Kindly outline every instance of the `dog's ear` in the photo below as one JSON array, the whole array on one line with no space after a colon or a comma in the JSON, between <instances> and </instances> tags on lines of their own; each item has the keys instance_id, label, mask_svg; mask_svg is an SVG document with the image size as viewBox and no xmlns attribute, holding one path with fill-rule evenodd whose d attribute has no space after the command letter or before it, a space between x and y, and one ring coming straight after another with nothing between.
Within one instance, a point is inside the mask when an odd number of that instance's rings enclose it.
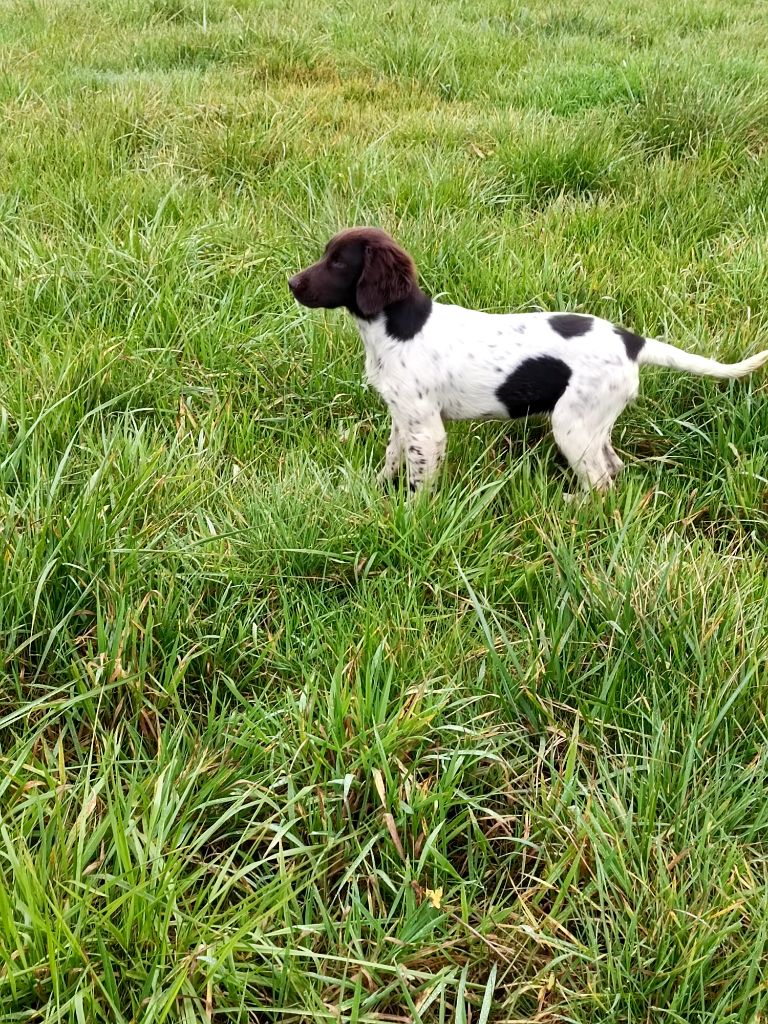
<instances>
[{"instance_id":1,"label":"dog's ear","mask_svg":"<svg viewBox=\"0 0 768 1024\"><path fill-rule=\"evenodd\" d=\"M383 311L385 307L408 296L416 283L416 274L414 265L410 256L390 239L375 238L366 241L363 262L363 268L357 283L356 300L359 309L366 316L373 316Z\"/></svg>"}]
</instances>

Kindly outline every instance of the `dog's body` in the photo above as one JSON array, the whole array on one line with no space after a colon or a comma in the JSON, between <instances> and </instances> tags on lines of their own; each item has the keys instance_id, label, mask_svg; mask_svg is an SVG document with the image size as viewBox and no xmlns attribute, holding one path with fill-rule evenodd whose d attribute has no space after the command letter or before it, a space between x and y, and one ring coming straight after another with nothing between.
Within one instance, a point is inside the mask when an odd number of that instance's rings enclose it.
<instances>
[{"instance_id":1,"label":"dog's body","mask_svg":"<svg viewBox=\"0 0 768 1024\"><path fill-rule=\"evenodd\" d=\"M376 229L351 229L330 240L323 259L288 282L297 300L311 307L347 307L354 314L365 346L367 377L391 410L392 426L382 477L393 479L406 456L412 491L435 476L445 450L444 420L523 417L539 413L550 413L555 440L585 487L604 488L623 466L611 445L611 431L617 417L638 394L640 364L664 366L703 375L727 378L744 376L768 362L768 351L729 366L638 335L593 316L564 313L491 314L431 301L419 288L412 259L385 234Z\"/></svg>"}]
</instances>

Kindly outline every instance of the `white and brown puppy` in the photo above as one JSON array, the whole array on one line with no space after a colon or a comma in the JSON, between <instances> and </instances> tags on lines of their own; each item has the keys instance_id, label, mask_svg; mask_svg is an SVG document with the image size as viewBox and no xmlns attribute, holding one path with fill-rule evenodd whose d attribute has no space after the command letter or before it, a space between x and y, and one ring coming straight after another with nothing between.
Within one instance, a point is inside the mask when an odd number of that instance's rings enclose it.
<instances>
[{"instance_id":1,"label":"white and brown puppy","mask_svg":"<svg viewBox=\"0 0 768 1024\"><path fill-rule=\"evenodd\" d=\"M650 364L723 379L747 375L768 361L768 350L729 366L682 350L660 341L645 338L597 317L570 313L491 314L433 301L420 289L413 261L384 231L372 228L354 228L339 233L328 244L321 260L288 280L294 297L307 307L348 308L356 320L365 347L367 379L385 400L393 419L382 478L394 478L406 456L411 490L415 490L435 475L446 449L445 420L525 417L531 414L550 413L554 438L585 488L605 488L623 467L611 444L611 431L618 416L638 392L640 364Z\"/></svg>"}]
</instances>

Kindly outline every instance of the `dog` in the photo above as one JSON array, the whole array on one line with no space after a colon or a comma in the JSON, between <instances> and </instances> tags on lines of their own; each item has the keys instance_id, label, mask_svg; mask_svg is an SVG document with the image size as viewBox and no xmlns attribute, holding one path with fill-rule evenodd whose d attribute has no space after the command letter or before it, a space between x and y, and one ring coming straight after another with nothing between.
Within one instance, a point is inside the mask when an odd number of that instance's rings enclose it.
<instances>
[{"instance_id":1,"label":"dog","mask_svg":"<svg viewBox=\"0 0 768 1024\"><path fill-rule=\"evenodd\" d=\"M595 316L565 312L510 314L492 314L434 301L420 289L413 259L381 229L360 227L344 230L330 239L320 260L288 279L289 288L296 300L308 308L347 308L355 319L365 347L367 379L385 401L391 414L391 432L380 480L394 480L405 456L412 493L434 479L447 447L444 421L475 418L500 419L549 414L555 441L585 489L605 490L623 467L611 443L611 431L618 416L638 394L640 365L653 365L719 378L745 377L768 362L768 350L733 364L724 364L639 335Z\"/></svg>"}]
</instances>

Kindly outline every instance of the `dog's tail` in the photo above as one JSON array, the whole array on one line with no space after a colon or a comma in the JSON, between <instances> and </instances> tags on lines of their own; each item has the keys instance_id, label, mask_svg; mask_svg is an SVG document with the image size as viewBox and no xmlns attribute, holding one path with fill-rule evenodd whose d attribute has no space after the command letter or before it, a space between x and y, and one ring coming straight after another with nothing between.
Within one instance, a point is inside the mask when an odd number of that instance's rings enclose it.
<instances>
[{"instance_id":1,"label":"dog's tail","mask_svg":"<svg viewBox=\"0 0 768 1024\"><path fill-rule=\"evenodd\" d=\"M637 357L638 363L671 368L699 375L720 378L739 378L747 375L768 363L768 349L736 363L726 364L682 350L659 340L647 338Z\"/></svg>"}]
</instances>

